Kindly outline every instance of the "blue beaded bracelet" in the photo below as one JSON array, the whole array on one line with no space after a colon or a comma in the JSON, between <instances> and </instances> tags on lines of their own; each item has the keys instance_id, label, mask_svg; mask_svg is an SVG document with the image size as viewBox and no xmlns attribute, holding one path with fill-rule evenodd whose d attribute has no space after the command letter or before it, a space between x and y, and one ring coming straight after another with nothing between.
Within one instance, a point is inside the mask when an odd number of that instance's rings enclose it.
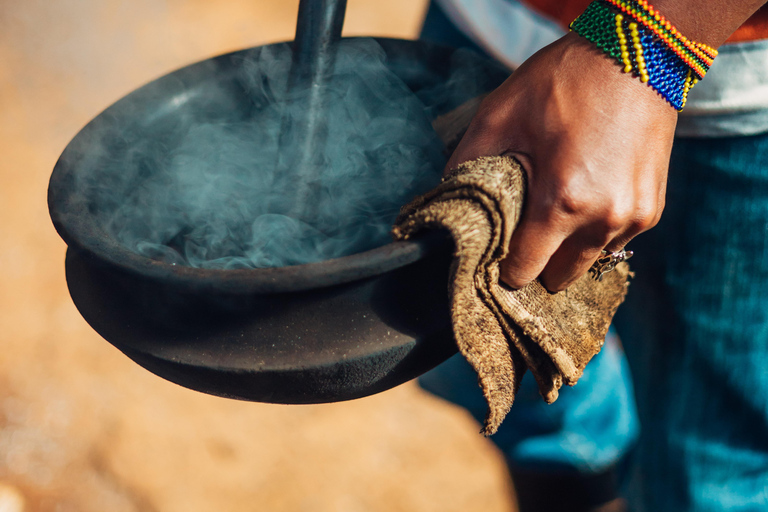
<instances>
[{"instance_id":1,"label":"blue beaded bracelet","mask_svg":"<svg viewBox=\"0 0 768 512\"><path fill-rule=\"evenodd\" d=\"M573 31L594 43L602 50L617 60L625 72L632 73L655 90L677 110L682 110L687 100L689 91L705 74L717 54L716 50L706 45L692 41L684 37L665 19L644 0L595 0L570 26Z\"/></svg>"}]
</instances>

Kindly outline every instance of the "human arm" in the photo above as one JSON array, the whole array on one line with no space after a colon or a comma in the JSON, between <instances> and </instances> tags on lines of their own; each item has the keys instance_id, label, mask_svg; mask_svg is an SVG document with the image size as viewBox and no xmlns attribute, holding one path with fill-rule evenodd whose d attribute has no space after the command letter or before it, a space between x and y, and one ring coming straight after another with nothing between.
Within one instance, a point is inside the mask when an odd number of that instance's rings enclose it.
<instances>
[{"instance_id":1,"label":"human arm","mask_svg":"<svg viewBox=\"0 0 768 512\"><path fill-rule=\"evenodd\" d=\"M678 113L652 89L630 75L621 72L621 67L585 39L572 32L539 52L526 62L500 87L486 99L447 167L484 155L512 154L522 162L528 178L528 189L523 217L511 241L509 254L502 267L502 279L515 289L538 277L552 291L562 290L587 270L603 249L617 250L639 233L655 225L663 209L667 167ZM691 39L716 47L764 2L755 0L694 2L690 0L659 0L653 5Z\"/></svg>"}]
</instances>

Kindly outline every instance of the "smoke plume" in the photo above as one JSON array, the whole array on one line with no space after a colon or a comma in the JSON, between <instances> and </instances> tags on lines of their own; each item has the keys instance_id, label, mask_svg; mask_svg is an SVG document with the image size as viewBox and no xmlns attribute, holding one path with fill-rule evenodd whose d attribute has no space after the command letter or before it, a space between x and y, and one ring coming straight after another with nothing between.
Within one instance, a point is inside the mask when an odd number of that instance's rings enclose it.
<instances>
[{"instance_id":1,"label":"smoke plume","mask_svg":"<svg viewBox=\"0 0 768 512\"><path fill-rule=\"evenodd\" d=\"M430 125L436 103L444 102L455 82L422 91L417 96L386 66L384 50L374 40L345 40L339 46L334 75L327 85L326 141L313 158L319 164L311 200L292 197L290 187L274 187L276 182L290 183L293 171L280 166L279 146L288 151L299 141L291 141L290 121L303 119L306 89L286 88L292 53L288 45L269 46L252 51L240 64L238 83L249 99L248 108L232 100L230 86L205 90L203 114L179 114L167 128L174 136L156 137L139 132L121 135L121 142L112 142L105 154L120 146L120 159L100 155L98 171L84 184L98 203L95 209L108 233L134 252L169 263L209 268L242 268L287 266L325 260L370 249L388 243L390 227L401 205L437 184L445 161L441 142Z\"/></svg>"}]
</instances>

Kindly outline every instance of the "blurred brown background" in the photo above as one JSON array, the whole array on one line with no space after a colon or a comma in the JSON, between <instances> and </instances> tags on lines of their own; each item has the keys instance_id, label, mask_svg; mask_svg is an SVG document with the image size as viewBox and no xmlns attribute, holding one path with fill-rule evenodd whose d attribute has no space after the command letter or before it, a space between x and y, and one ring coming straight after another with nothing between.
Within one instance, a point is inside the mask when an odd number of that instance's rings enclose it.
<instances>
[{"instance_id":1,"label":"blurred brown background","mask_svg":"<svg viewBox=\"0 0 768 512\"><path fill-rule=\"evenodd\" d=\"M188 63L228 51L292 38L298 0L101 0L0 0L0 512L136 512L282 511L347 512L511 511L513 507L501 457L478 433L479 426L459 410L423 393L413 382L376 396L346 403L315 406L281 406L239 402L202 395L164 381L135 365L91 330L75 310L66 288L63 267L65 247L50 224L46 203L47 180L58 155L79 129L102 109L145 82ZM349 0L345 29L346 35L378 35L415 38L427 5L424 0Z\"/></svg>"}]
</instances>

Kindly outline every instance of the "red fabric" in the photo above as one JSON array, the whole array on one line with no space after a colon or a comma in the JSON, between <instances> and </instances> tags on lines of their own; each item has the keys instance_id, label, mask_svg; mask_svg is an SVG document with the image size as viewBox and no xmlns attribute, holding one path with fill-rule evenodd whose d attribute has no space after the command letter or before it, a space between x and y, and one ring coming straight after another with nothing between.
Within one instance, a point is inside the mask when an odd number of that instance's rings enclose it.
<instances>
[{"instance_id":1,"label":"red fabric","mask_svg":"<svg viewBox=\"0 0 768 512\"><path fill-rule=\"evenodd\" d=\"M590 4L591 0L520 0L534 10L554 20L567 29L569 24ZM768 3L762 7L751 17L733 34L729 38L726 42L737 42L768 39Z\"/></svg>"},{"instance_id":2,"label":"red fabric","mask_svg":"<svg viewBox=\"0 0 768 512\"><path fill-rule=\"evenodd\" d=\"M764 39L768 39L768 4L764 5L754 14L733 34L729 38L726 42L731 42L750 41Z\"/></svg>"}]
</instances>

